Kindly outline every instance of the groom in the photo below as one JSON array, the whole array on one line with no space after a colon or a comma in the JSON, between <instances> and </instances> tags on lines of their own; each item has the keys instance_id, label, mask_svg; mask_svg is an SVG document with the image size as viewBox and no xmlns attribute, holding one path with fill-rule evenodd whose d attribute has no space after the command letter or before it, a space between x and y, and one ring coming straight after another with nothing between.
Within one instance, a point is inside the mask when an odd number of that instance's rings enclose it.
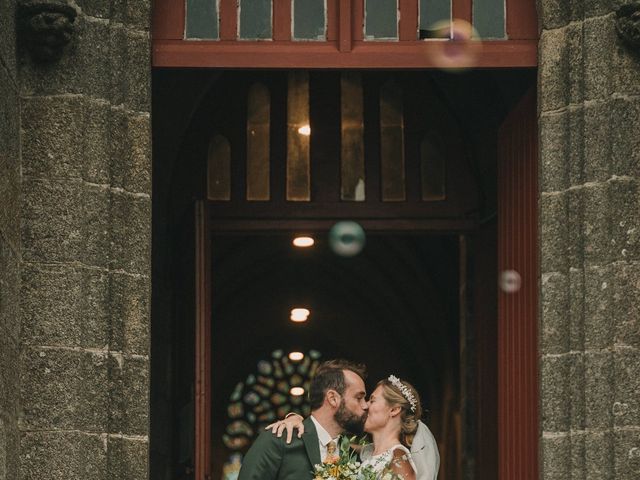
<instances>
[{"instance_id":1,"label":"groom","mask_svg":"<svg viewBox=\"0 0 640 480\"><path fill-rule=\"evenodd\" d=\"M246 454L237 480L297 480L314 479L313 467L337 453L338 436L345 431L356 433L362 432L366 415L367 405L364 379L366 375L364 366L341 360L329 360L319 366L311 382L309 393L311 416L303 421L305 431L301 439L296 438L288 445L283 438L272 435L271 431L262 432Z\"/></svg>"}]
</instances>

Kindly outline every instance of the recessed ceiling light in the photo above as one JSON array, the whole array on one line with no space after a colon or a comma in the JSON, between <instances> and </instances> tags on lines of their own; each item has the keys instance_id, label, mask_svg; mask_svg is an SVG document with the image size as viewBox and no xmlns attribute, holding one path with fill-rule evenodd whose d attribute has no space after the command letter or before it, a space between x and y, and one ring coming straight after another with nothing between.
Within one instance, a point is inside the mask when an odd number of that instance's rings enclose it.
<instances>
[{"instance_id":1,"label":"recessed ceiling light","mask_svg":"<svg viewBox=\"0 0 640 480\"><path fill-rule=\"evenodd\" d=\"M295 322L303 322L307 320L309 315L310 315L310 311L308 309L304 308L295 308L291 310L291 312L290 319Z\"/></svg>"},{"instance_id":2,"label":"recessed ceiling light","mask_svg":"<svg viewBox=\"0 0 640 480\"><path fill-rule=\"evenodd\" d=\"M305 392L304 388L300 387L294 387L290 389L290 394L293 396L302 396Z\"/></svg>"},{"instance_id":3,"label":"recessed ceiling light","mask_svg":"<svg viewBox=\"0 0 640 480\"><path fill-rule=\"evenodd\" d=\"M312 237L306 236L300 236L294 238L293 243L294 246L302 248L310 247L314 245L315 241Z\"/></svg>"},{"instance_id":4,"label":"recessed ceiling light","mask_svg":"<svg viewBox=\"0 0 640 480\"><path fill-rule=\"evenodd\" d=\"M304 125L300 127L299 126L298 133L305 136L310 136L311 132L311 130L310 125Z\"/></svg>"},{"instance_id":5,"label":"recessed ceiling light","mask_svg":"<svg viewBox=\"0 0 640 480\"><path fill-rule=\"evenodd\" d=\"M299 361L303 359L304 357L304 353L295 351L290 353L289 354L288 356L290 360L295 361Z\"/></svg>"}]
</instances>

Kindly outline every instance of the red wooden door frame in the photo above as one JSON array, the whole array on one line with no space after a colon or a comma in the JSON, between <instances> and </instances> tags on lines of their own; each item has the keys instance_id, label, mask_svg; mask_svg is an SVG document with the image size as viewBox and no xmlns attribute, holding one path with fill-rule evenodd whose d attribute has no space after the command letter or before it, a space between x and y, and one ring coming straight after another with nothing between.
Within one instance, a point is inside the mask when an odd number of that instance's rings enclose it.
<instances>
[{"instance_id":1,"label":"red wooden door frame","mask_svg":"<svg viewBox=\"0 0 640 480\"><path fill-rule=\"evenodd\" d=\"M284 0L273 3L273 41L255 41L237 40L237 0L219 0L219 40L185 40L185 0L154 0L152 34L152 63L154 67L173 68L177 67L240 68L385 68L389 69L438 68L436 57L441 54L442 41L416 41L418 22L418 0L399 0L400 14L398 29L399 41L363 41L364 0L327 0L327 41L300 42L291 40L291 3ZM481 68L532 67L537 66L537 52L538 32L535 0L506 0L506 40L488 40L483 42L475 64ZM472 21L472 0L452 0L452 18Z\"/></svg>"},{"instance_id":2,"label":"red wooden door frame","mask_svg":"<svg viewBox=\"0 0 640 480\"><path fill-rule=\"evenodd\" d=\"M502 272L501 287L498 291L498 457L500 479L538 480L539 476L538 454L539 432L538 391L538 236L537 232L538 214L538 180L537 176L538 146L536 107L536 92L532 89L507 117L499 132L498 171L498 272ZM519 280L519 289L510 293L508 287L515 287Z\"/></svg>"},{"instance_id":3,"label":"red wooden door frame","mask_svg":"<svg viewBox=\"0 0 640 480\"><path fill-rule=\"evenodd\" d=\"M538 474L537 287L537 260L526 253L537 252L537 187L535 173L537 154L535 115L535 95L531 93L506 121L500 152L500 178L513 180L524 174L529 181L519 194L512 183L499 181L499 205L513 205L510 209L500 208L498 233L499 271L516 270L522 275L523 288L516 294L499 293L499 389L499 478L503 480L537 478ZM184 42L184 0L155 0L153 23L153 66L158 67L348 68L428 68L434 66L424 62L430 47L423 42L407 41L401 45L363 42L358 27L362 17L362 3L340 0L328 1L329 10L339 12L340 23L329 28L327 45L309 45L305 50L285 38L285 28L278 25L278 45L273 45L268 55L263 54L263 42L231 42L235 26L232 22L220 23L221 38L230 42ZM206 447L211 441L210 411L211 399L210 383L211 309L209 218L206 205L200 203L196 215L196 313L196 480L210 479L210 454ZM537 66L537 28L534 2L530 0L510 0L515 7L508 11L507 30L512 40L485 42L479 67ZM470 16L470 2L459 2L457 17ZM506 162L506 158L517 158L518 149L522 149L524 162ZM230 8L234 1L220 0L221 8ZM518 126L518 115L527 121L527 127ZM514 217L514 211L526 214Z\"/></svg>"}]
</instances>

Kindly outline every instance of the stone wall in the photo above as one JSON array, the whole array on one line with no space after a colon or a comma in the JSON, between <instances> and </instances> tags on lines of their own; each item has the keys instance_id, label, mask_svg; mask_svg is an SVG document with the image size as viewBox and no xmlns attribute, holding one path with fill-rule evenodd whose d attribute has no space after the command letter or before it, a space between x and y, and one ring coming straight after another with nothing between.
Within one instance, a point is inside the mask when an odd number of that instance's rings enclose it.
<instances>
[{"instance_id":1,"label":"stone wall","mask_svg":"<svg viewBox=\"0 0 640 480\"><path fill-rule=\"evenodd\" d=\"M19 91L16 69L15 36L14 17L15 0L0 2L0 77L0 480L16 479L18 475L18 466L17 455L19 440L18 424L19 406L19 338L20 332L19 309L20 275L20 183L20 126Z\"/></svg>"},{"instance_id":2,"label":"stone wall","mask_svg":"<svg viewBox=\"0 0 640 480\"><path fill-rule=\"evenodd\" d=\"M541 145L540 173L541 297L541 361L542 467L544 479L636 479L640 470L640 190L640 59L622 46L616 35L614 10L621 1L540 0L541 27L539 89Z\"/></svg>"},{"instance_id":3,"label":"stone wall","mask_svg":"<svg viewBox=\"0 0 640 480\"><path fill-rule=\"evenodd\" d=\"M20 479L144 479L148 478L150 253L151 207L150 76L150 0L107 1L77 0L76 37L59 62L51 65L35 64L23 53L19 68L22 116L22 285L20 289L22 330Z\"/></svg>"}]
</instances>

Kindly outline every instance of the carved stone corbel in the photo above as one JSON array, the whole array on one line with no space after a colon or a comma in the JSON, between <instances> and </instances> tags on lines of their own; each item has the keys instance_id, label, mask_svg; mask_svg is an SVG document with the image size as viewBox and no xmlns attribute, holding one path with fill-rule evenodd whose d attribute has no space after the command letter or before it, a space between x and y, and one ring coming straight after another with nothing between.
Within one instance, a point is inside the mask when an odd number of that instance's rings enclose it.
<instances>
[{"instance_id":1,"label":"carved stone corbel","mask_svg":"<svg viewBox=\"0 0 640 480\"><path fill-rule=\"evenodd\" d=\"M77 14L76 10L64 1L58 0L20 0L17 6L17 24L20 43L27 49L34 61L41 62L51 62L59 59L65 48L72 39L74 31L74 24Z\"/></svg>"},{"instance_id":2,"label":"carved stone corbel","mask_svg":"<svg viewBox=\"0 0 640 480\"><path fill-rule=\"evenodd\" d=\"M636 53L640 54L640 2L634 2L621 6L616 13L616 29L619 36L624 42L629 47Z\"/></svg>"}]
</instances>

